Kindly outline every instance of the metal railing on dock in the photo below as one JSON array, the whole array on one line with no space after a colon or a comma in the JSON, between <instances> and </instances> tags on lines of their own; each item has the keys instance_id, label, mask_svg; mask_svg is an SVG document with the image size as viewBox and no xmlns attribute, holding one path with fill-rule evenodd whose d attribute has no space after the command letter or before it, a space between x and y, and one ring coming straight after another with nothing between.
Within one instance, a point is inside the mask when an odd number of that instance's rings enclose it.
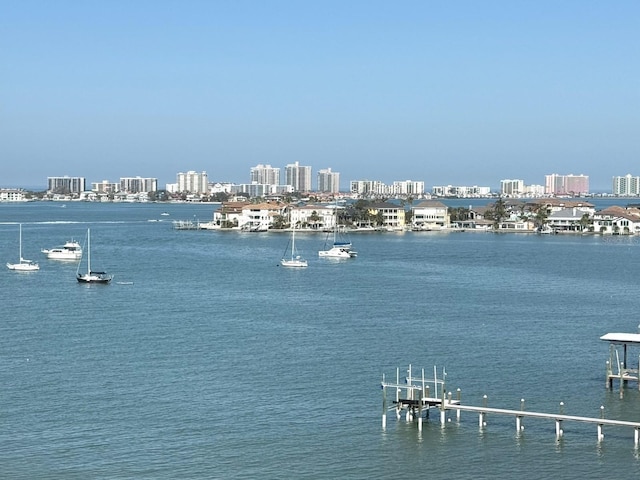
<instances>
[{"instance_id":1,"label":"metal railing on dock","mask_svg":"<svg viewBox=\"0 0 640 480\"><path fill-rule=\"evenodd\" d=\"M411 376L412 369L410 364L404 383L400 382L399 368L396 370L396 382L387 382L384 375L381 384L383 395L382 428L386 430L387 420L387 412L395 410L397 419L401 419L401 412L405 410L405 421L418 420L418 431L422 431L424 411L428 419L430 409L435 407L439 410L441 427L445 428L447 421L447 411L452 410L456 412L456 421L460 423L462 411L478 413L478 425L481 430L487 427L487 414L511 416L515 418L515 428L518 436L524 431L523 418L532 418L555 421L555 434L557 441L564 436L563 422L578 422L591 424L596 426L597 441L601 443L604 439L603 426L612 426L633 428L635 449L639 449L640 441L640 422L636 422L604 418L604 406L600 406L600 418L592 417L569 415L564 414L564 403L560 402L560 413L533 412L525 410L525 400L521 400L519 410L488 407L486 394L483 398L483 406L472 406L462 405L460 388L456 390L456 399L451 392L446 393L445 383L446 373L443 368L442 379L437 379L435 366L433 379L425 379L423 369L421 378L415 378ZM393 389L395 396L393 406L389 407L387 397L388 389ZM430 384L434 385L434 396L430 396Z\"/></svg>"},{"instance_id":2,"label":"metal railing on dock","mask_svg":"<svg viewBox=\"0 0 640 480\"><path fill-rule=\"evenodd\" d=\"M173 229L178 230L197 230L201 229L199 220L175 220L171 223L173 224Z\"/></svg>"}]
</instances>

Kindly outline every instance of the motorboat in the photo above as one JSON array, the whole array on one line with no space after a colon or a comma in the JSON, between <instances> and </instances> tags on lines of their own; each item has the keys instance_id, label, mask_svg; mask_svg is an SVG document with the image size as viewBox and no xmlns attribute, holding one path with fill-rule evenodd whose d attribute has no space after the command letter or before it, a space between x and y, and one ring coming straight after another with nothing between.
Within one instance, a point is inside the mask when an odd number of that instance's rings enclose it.
<instances>
[{"instance_id":1,"label":"motorboat","mask_svg":"<svg viewBox=\"0 0 640 480\"><path fill-rule=\"evenodd\" d=\"M82 255L82 247L77 241L71 240L65 243L64 245L55 247L50 249L42 249L41 252L45 254L49 259L62 260L73 260L73 261L81 259Z\"/></svg>"}]
</instances>

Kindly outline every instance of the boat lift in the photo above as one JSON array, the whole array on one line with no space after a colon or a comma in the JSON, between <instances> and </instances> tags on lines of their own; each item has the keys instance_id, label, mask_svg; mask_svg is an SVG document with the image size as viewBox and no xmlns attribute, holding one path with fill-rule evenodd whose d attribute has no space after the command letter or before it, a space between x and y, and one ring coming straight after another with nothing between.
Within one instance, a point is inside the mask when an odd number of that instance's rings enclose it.
<instances>
[{"instance_id":1,"label":"boat lift","mask_svg":"<svg viewBox=\"0 0 640 480\"><path fill-rule=\"evenodd\" d=\"M640 354L634 368L628 363L629 347L640 347L640 333L608 333L600 337L601 340L609 342L609 358L606 364L606 387L612 390L614 380L619 380L620 398L623 398L624 386L630 381L636 381L640 390Z\"/></svg>"},{"instance_id":2,"label":"boat lift","mask_svg":"<svg viewBox=\"0 0 640 480\"><path fill-rule=\"evenodd\" d=\"M383 397L382 428L386 428L387 410L395 410L397 418L400 419L402 411L405 410L405 420L410 421L417 417L418 421L418 429L422 431L423 412L425 411L428 418L430 408L439 407L442 423L444 420L447 406L460 404L460 392L458 388L458 399L452 399L450 394L446 395L446 370L442 368L442 377L438 379L436 366L434 366L432 379L425 378L425 372L422 368L420 377L412 377L412 368L410 364L407 371L408 376L404 377L404 383L400 383L400 371L397 367L395 382L387 382L383 373L381 385ZM395 399L392 407L388 407L387 393L389 388L395 392ZM431 391L431 386L433 386L433 397Z\"/></svg>"},{"instance_id":3,"label":"boat lift","mask_svg":"<svg viewBox=\"0 0 640 480\"><path fill-rule=\"evenodd\" d=\"M633 428L634 447L636 451L640 448L640 422L612 419L605 418L604 406L600 406L598 417L568 415L564 413L564 402L560 402L560 413L550 413L529 411L525 410L525 399L520 399L520 409L489 408L487 395L483 396L483 406L468 406L461 403L461 392L458 387L455 400L452 393L445 390L446 372L443 367L441 379L437 377L437 370L435 366L433 379L426 379L423 368L420 377L413 377L410 364L404 382L400 382L400 369L396 369L395 382L387 382L383 373L381 385L383 401L382 418L382 429L386 429L387 412L395 410L397 420L401 419L404 410L406 422L417 420L418 431L422 432L424 412L428 419L430 408L438 408L440 415L440 424L443 429L450 419L447 419L447 410L455 411L457 425L459 424L461 411L469 412L478 414L478 425L481 430L487 429L487 414L515 417L516 436L521 436L524 430L523 419L540 419L555 422L555 440L560 441L564 436L564 422L575 422L591 424L596 426L597 443L604 441L604 426ZM626 357L628 345L640 345L640 334L617 334L606 334L600 339L608 341L612 344L611 357L616 359L615 366L617 370L613 371L611 359L607 364L607 384L611 384L615 378L619 378L621 384L629 380L638 381L638 369L626 369L627 361ZM392 406L388 406L387 396L390 388L395 398ZM623 349L622 361L617 349L620 345ZM433 396L431 396L431 386L433 386Z\"/></svg>"}]
</instances>

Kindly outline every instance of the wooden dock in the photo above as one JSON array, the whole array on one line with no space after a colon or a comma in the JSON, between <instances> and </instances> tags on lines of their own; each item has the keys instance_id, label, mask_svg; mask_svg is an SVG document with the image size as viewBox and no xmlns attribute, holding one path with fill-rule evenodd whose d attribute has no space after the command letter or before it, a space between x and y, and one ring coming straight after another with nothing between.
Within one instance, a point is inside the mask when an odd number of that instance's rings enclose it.
<instances>
[{"instance_id":1,"label":"wooden dock","mask_svg":"<svg viewBox=\"0 0 640 480\"><path fill-rule=\"evenodd\" d=\"M514 418L516 434L521 435L524 429L523 418L553 421L555 425L555 436L558 441L564 436L563 422L579 422L595 425L597 442L602 442L604 438L603 426L612 426L629 428L633 429L634 446L638 450L640 443L640 422L636 422L604 418L604 406L600 406L600 417L577 416L564 414L564 403L560 403L559 413L550 413L527 411L524 407L524 399L520 400L520 410L499 408L492 408L487 406L487 396L483 396L483 406L462 405L460 388L456 390L455 399L452 392L447 392L445 383L446 373L443 368L441 377L437 378L435 366L433 378L426 378L422 368L420 377L412 377L412 366L409 364L408 374L401 383L399 369L396 370L396 378L394 382L387 382L383 374L381 385L383 395L382 428L386 429L388 411L395 411L397 419L401 419L403 411L406 421L417 420L418 430L422 430L424 417L429 418L429 409L438 409L441 427L445 428L448 420L447 411L455 411L457 423L461 421L461 412L472 412L478 414L478 425L480 429L487 428L487 414L510 416ZM388 392L393 392L394 396L390 406L387 398Z\"/></svg>"}]
</instances>

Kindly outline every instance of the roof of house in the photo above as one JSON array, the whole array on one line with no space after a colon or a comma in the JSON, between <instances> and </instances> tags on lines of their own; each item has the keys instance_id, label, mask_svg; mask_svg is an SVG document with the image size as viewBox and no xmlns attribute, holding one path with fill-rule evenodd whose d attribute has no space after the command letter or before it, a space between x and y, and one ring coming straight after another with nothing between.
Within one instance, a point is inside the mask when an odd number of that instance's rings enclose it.
<instances>
[{"instance_id":1,"label":"roof of house","mask_svg":"<svg viewBox=\"0 0 640 480\"><path fill-rule=\"evenodd\" d=\"M538 198L532 199L527 202L527 205L532 205L536 206L541 205L546 205L552 207L562 207L569 208L578 207L595 208L595 205L585 201L581 200L573 200L561 198L549 197L551 198Z\"/></svg>"},{"instance_id":2,"label":"roof of house","mask_svg":"<svg viewBox=\"0 0 640 480\"><path fill-rule=\"evenodd\" d=\"M412 207L413 208L447 208L447 206L443 203L437 200L425 200Z\"/></svg>"}]
</instances>

